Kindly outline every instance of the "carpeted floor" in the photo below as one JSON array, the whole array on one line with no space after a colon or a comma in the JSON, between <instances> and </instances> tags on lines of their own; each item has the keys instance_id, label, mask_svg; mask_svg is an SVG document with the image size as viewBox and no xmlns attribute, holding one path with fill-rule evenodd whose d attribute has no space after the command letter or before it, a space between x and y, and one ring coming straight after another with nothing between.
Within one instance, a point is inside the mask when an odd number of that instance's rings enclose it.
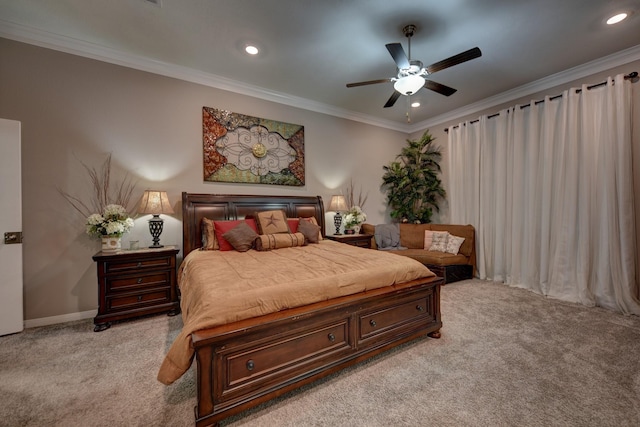
<instances>
[{"instance_id":1,"label":"carpeted floor","mask_svg":"<svg viewBox=\"0 0 640 427\"><path fill-rule=\"evenodd\" d=\"M640 426L640 317L626 317L597 308L589 308L547 299L529 292L495 283L473 280L449 284L442 288L442 339L425 338L405 345L223 422L223 426L367 426ZM165 352L181 327L180 317L157 316L116 324L102 333L93 333L91 320L31 329L0 339L0 426L189 426L194 424L193 408L195 404L194 367L172 386L164 386L154 379Z\"/></svg>"}]
</instances>

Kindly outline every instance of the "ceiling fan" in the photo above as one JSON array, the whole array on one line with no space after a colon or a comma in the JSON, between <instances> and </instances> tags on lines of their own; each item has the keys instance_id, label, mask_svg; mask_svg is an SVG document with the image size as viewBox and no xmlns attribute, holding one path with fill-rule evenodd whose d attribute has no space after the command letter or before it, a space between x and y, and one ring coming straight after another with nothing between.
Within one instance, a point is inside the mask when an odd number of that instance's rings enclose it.
<instances>
[{"instance_id":1,"label":"ceiling fan","mask_svg":"<svg viewBox=\"0 0 640 427\"><path fill-rule=\"evenodd\" d=\"M449 96L456 92L456 89L436 82L425 77L436 72L467 61L480 57L482 54L480 49L476 47L423 68L423 62L416 60L411 60L411 38L416 31L416 25L408 25L403 28L403 32L408 41L408 49L409 55L406 54L400 43L390 43L385 45L397 65L398 72L396 77L347 84L347 88L373 84L393 82L395 90L384 106L384 108L392 107L401 95L405 95L409 96L416 93L419 89L424 88L437 92L445 96Z\"/></svg>"}]
</instances>

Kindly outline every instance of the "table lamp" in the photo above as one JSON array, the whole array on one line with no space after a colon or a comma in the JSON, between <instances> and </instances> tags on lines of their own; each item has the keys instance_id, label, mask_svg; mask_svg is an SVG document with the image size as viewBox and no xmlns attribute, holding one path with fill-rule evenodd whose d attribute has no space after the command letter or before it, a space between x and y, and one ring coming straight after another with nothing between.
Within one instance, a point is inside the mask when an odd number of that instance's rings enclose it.
<instances>
[{"instance_id":1,"label":"table lamp","mask_svg":"<svg viewBox=\"0 0 640 427\"><path fill-rule=\"evenodd\" d=\"M342 221L342 216L340 211L346 211L347 209L345 197L341 195L333 195L330 202L328 211L335 211L336 213L334 220L334 224L336 228L334 235L341 235L340 230L341 225Z\"/></svg>"},{"instance_id":2,"label":"table lamp","mask_svg":"<svg viewBox=\"0 0 640 427\"><path fill-rule=\"evenodd\" d=\"M166 191L145 190L138 211L141 214L151 214L154 216L148 221L149 225L149 229L154 243L149 248L160 248L164 246L159 244L160 236L163 230L163 220L158 216L161 214L173 214L174 212L171 206Z\"/></svg>"}]
</instances>

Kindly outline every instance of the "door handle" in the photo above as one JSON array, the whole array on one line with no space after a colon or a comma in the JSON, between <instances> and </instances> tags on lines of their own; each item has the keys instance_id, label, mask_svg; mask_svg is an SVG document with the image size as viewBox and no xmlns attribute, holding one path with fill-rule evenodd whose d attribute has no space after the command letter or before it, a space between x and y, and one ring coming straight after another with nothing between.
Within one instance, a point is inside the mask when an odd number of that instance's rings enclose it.
<instances>
[{"instance_id":1,"label":"door handle","mask_svg":"<svg viewBox=\"0 0 640 427\"><path fill-rule=\"evenodd\" d=\"M4 235L4 243L7 244L13 244L22 243L23 239L22 232L5 232Z\"/></svg>"}]
</instances>

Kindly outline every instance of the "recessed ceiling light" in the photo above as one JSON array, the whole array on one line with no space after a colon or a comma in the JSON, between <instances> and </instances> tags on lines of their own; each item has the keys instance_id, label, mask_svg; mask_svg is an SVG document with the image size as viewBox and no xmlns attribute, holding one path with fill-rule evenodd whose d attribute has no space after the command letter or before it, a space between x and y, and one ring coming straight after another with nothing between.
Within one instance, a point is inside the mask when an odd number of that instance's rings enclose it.
<instances>
[{"instance_id":1,"label":"recessed ceiling light","mask_svg":"<svg viewBox=\"0 0 640 427\"><path fill-rule=\"evenodd\" d=\"M251 45L247 45L246 47L245 45L245 52L251 55L255 55L259 53L259 49L255 46Z\"/></svg>"},{"instance_id":2,"label":"recessed ceiling light","mask_svg":"<svg viewBox=\"0 0 640 427\"><path fill-rule=\"evenodd\" d=\"M411 107L416 108L420 106L420 103L418 102L413 102L411 105Z\"/></svg>"},{"instance_id":3,"label":"recessed ceiling light","mask_svg":"<svg viewBox=\"0 0 640 427\"><path fill-rule=\"evenodd\" d=\"M627 18L628 14L626 13L619 13L609 18L606 22L608 25L612 25L620 22L626 18Z\"/></svg>"}]
</instances>

